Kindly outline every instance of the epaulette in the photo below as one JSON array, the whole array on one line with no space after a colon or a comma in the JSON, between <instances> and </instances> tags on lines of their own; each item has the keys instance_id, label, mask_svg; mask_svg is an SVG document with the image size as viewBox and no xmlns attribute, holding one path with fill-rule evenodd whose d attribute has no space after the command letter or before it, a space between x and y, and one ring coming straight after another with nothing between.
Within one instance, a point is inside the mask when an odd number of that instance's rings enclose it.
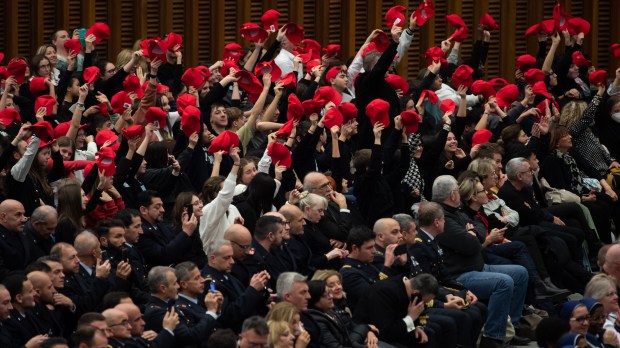
<instances>
[{"instance_id":1,"label":"epaulette","mask_svg":"<svg viewBox=\"0 0 620 348\"><path fill-rule=\"evenodd\" d=\"M379 278L380 280L384 280L388 278L389 278L389 276L382 272L380 272L379 274Z\"/></svg>"},{"instance_id":2,"label":"epaulette","mask_svg":"<svg viewBox=\"0 0 620 348\"><path fill-rule=\"evenodd\" d=\"M415 239L416 242L423 243L423 240L421 238L417 237Z\"/></svg>"},{"instance_id":3,"label":"epaulette","mask_svg":"<svg viewBox=\"0 0 620 348\"><path fill-rule=\"evenodd\" d=\"M346 264L341 267L343 268L352 268L352 266L348 264Z\"/></svg>"}]
</instances>

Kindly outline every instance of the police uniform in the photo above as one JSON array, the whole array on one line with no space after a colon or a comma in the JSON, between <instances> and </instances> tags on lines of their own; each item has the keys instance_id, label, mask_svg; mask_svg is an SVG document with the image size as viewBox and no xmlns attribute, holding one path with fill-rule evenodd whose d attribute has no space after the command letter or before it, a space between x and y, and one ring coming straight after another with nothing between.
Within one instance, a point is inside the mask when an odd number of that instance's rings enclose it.
<instances>
[{"instance_id":1,"label":"police uniform","mask_svg":"<svg viewBox=\"0 0 620 348\"><path fill-rule=\"evenodd\" d=\"M386 249L378 244L375 244L376 253L374 255L372 264L379 269L384 266L385 256ZM388 276L388 277L397 276L401 276L405 275L406 271L405 265L400 265L395 262L392 266L383 268Z\"/></svg>"},{"instance_id":2,"label":"police uniform","mask_svg":"<svg viewBox=\"0 0 620 348\"><path fill-rule=\"evenodd\" d=\"M243 262L248 269L250 277L255 274L265 270L270 274L269 286L271 289L275 289L277 280L281 273L290 271L286 264L274 254L266 249L254 238L252 241L252 248L254 248L254 254L247 256Z\"/></svg>"},{"instance_id":3,"label":"police uniform","mask_svg":"<svg viewBox=\"0 0 620 348\"><path fill-rule=\"evenodd\" d=\"M344 259L344 265L340 270L343 280L342 284L345 292L347 293L347 300L350 306L354 308L366 289L380 280L386 279L390 276L386 273L386 267L382 267L381 270L369 263L363 263L355 259L348 257Z\"/></svg>"},{"instance_id":4,"label":"police uniform","mask_svg":"<svg viewBox=\"0 0 620 348\"><path fill-rule=\"evenodd\" d=\"M46 333L38 324L38 323L34 317L34 312L30 309L27 310L25 315L20 314L16 309L11 309L9 318L3 323L6 327L7 330L18 345L24 345L28 340L37 335Z\"/></svg>"}]
</instances>

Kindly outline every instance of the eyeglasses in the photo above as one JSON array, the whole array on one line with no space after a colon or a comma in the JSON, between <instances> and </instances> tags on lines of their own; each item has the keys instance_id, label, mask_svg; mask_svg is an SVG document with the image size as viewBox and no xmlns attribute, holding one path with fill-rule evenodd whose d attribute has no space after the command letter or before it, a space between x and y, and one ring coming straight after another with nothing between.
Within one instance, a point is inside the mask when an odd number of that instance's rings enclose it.
<instances>
[{"instance_id":1,"label":"eyeglasses","mask_svg":"<svg viewBox=\"0 0 620 348\"><path fill-rule=\"evenodd\" d=\"M322 295L322 297L326 298L330 298L332 297L332 293L328 291L326 293L325 291Z\"/></svg>"},{"instance_id":2,"label":"eyeglasses","mask_svg":"<svg viewBox=\"0 0 620 348\"><path fill-rule=\"evenodd\" d=\"M192 203L191 204L195 206L199 206L204 204L203 203L201 200L198 200Z\"/></svg>"},{"instance_id":3,"label":"eyeglasses","mask_svg":"<svg viewBox=\"0 0 620 348\"><path fill-rule=\"evenodd\" d=\"M230 242L236 245L242 249L245 250L249 250L251 247L251 245L243 245L237 242L231 240Z\"/></svg>"},{"instance_id":4,"label":"eyeglasses","mask_svg":"<svg viewBox=\"0 0 620 348\"><path fill-rule=\"evenodd\" d=\"M579 323L583 323L585 321L590 321L591 319L592 318L588 315L584 315L586 316L582 316L575 318L571 318L571 320L573 320Z\"/></svg>"},{"instance_id":5,"label":"eyeglasses","mask_svg":"<svg viewBox=\"0 0 620 348\"><path fill-rule=\"evenodd\" d=\"M330 186L332 185L328 182L327 182L323 184L316 189L322 190L326 189L329 185Z\"/></svg>"}]
</instances>

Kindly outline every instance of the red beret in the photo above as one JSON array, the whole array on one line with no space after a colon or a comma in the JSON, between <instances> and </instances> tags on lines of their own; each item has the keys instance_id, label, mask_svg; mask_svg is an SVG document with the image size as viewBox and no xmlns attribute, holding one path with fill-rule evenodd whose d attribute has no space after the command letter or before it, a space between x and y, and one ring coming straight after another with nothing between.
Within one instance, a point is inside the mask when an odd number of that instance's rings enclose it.
<instances>
[{"instance_id":1,"label":"red beret","mask_svg":"<svg viewBox=\"0 0 620 348\"><path fill-rule=\"evenodd\" d=\"M309 74L311 74L313 69L318 66L321 66L321 60L319 59L312 59L314 60L310 60L306 65L306 72Z\"/></svg>"},{"instance_id":2,"label":"red beret","mask_svg":"<svg viewBox=\"0 0 620 348\"><path fill-rule=\"evenodd\" d=\"M108 109L107 110L107 105L103 103L99 103L99 104L94 105L98 107L100 113L106 116L108 116L110 115Z\"/></svg>"},{"instance_id":3,"label":"red beret","mask_svg":"<svg viewBox=\"0 0 620 348\"><path fill-rule=\"evenodd\" d=\"M47 90L47 85L46 87L45 80L49 78L47 77L35 77L31 79L29 83L29 87L30 91L33 96L37 96L41 93Z\"/></svg>"},{"instance_id":4,"label":"red beret","mask_svg":"<svg viewBox=\"0 0 620 348\"><path fill-rule=\"evenodd\" d=\"M540 81L535 83L532 87L532 92L535 94L540 94L549 99L553 99L552 95L548 92L547 87L544 81Z\"/></svg>"},{"instance_id":5,"label":"red beret","mask_svg":"<svg viewBox=\"0 0 620 348\"><path fill-rule=\"evenodd\" d=\"M237 134L231 131L227 130L216 137L211 143L208 149L208 152L213 153L220 151L223 151L224 154L228 154L231 147L239 147L239 138Z\"/></svg>"},{"instance_id":6,"label":"red beret","mask_svg":"<svg viewBox=\"0 0 620 348\"><path fill-rule=\"evenodd\" d=\"M128 93L135 93L140 100L144 95L144 91L140 85L140 80L136 75L132 74L128 75L127 76L123 82L123 90ZM149 81L145 81L145 85L149 83Z\"/></svg>"},{"instance_id":7,"label":"red beret","mask_svg":"<svg viewBox=\"0 0 620 348\"><path fill-rule=\"evenodd\" d=\"M327 48L323 48L323 53L328 56L331 57L336 57L340 55L341 47L341 45L337 44L330 44L325 47Z\"/></svg>"},{"instance_id":8,"label":"red beret","mask_svg":"<svg viewBox=\"0 0 620 348\"><path fill-rule=\"evenodd\" d=\"M292 163L292 158L290 150L284 145L278 142L274 142L270 144L267 150L267 154L272 158L273 165L283 166L289 169Z\"/></svg>"},{"instance_id":9,"label":"red beret","mask_svg":"<svg viewBox=\"0 0 620 348\"><path fill-rule=\"evenodd\" d=\"M297 94L291 93L288 98L288 101L287 120L299 121L303 116L304 114L304 109L302 104L296 95Z\"/></svg>"},{"instance_id":10,"label":"red beret","mask_svg":"<svg viewBox=\"0 0 620 348\"><path fill-rule=\"evenodd\" d=\"M485 81L481 80L477 80L472 83L472 84L470 89L473 95L483 95L486 100L487 98L487 100L496 93L495 90L491 84Z\"/></svg>"},{"instance_id":11,"label":"red beret","mask_svg":"<svg viewBox=\"0 0 620 348\"><path fill-rule=\"evenodd\" d=\"M294 124L292 120L288 120L290 121L285 122L275 134L276 137L282 139L287 139L291 133L292 130L294 126Z\"/></svg>"},{"instance_id":12,"label":"red beret","mask_svg":"<svg viewBox=\"0 0 620 348\"><path fill-rule=\"evenodd\" d=\"M535 66L536 64L536 58L528 54L526 54L518 57L515 64L520 71L524 73Z\"/></svg>"},{"instance_id":13,"label":"red beret","mask_svg":"<svg viewBox=\"0 0 620 348\"><path fill-rule=\"evenodd\" d=\"M284 88L289 88L296 87L297 83L297 73L295 72L290 72L281 77L280 83L281 81L282 83Z\"/></svg>"},{"instance_id":14,"label":"red beret","mask_svg":"<svg viewBox=\"0 0 620 348\"><path fill-rule=\"evenodd\" d=\"M224 50L222 56L222 60L226 62L232 58L235 64L239 61L242 56L243 52L243 47L236 43L231 43L226 45L225 44ZM239 70L239 67L235 69ZM223 73L221 74L225 76Z\"/></svg>"},{"instance_id":15,"label":"red beret","mask_svg":"<svg viewBox=\"0 0 620 348\"><path fill-rule=\"evenodd\" d=\"M552 109L552 105L555 104L557 109L557 102L556 104L554 100L553 102L549 99L544 99L535 107L540 111L539 116L538 116L536 121L539 122L542 118L546 116L546 103L549 102L549 107L551 111Z\"/></svg>"},{"instance_id":16,"label":"red beret","mask_svg":"<svg viewBox=\"0 0 620 348\"><path fill-rule=\"evenodd\" d=\"M319 115L323 106L322 102L318 100L311 99L309 100L305 100L302 104L302 105L304 109L304 115L309 116L315 113Z\"/></svg>"},{"instance_id":17,"label":"red beret","mask_svg":"<svg viewBox=\"0 0 620 348\"><path fill-rule=\"evenodd\" d=\"M399 89L401 90L403 94L407 94L408 90L409 90L409 86L406 80L400 76L395 74L389 74L385 77L385 81L395 90Z\"/></svg>"},{"instance_id":18,"label":"red beret","mask_svg":"<svg viewBox=\"0 0 620 348\"><path fill-rule=\"evenodd\" d=\"M581 51L574 51L572 55L572 60L573 64L580 66L588 66L588 68L591 64L591 61L586 59Z\"/></svg>"},{"instance_id":19,"label":"red beret","mask_svg":"<svg viewBox=\"0 0 620 348\"><path fill-rule=\"evenodd\" d=\"M568 27L568 21L570 18L570 16L564 12L564 8L562 4L558 1L554 7L553 12L553 19L555 23L555 27L558 32L565 31Z\"/></svg>"},{"instance_id":20,"label":"red beret","mask_svg":"<svg viewBox=\"0 0 620 348\"><path fill-rule=\"evenodd\" d=\"M495 30L499 28L499 26L495 21L492 16L487 13L484 13L481 18L479 23L488 30Z\"/></svg>"},{"instance_id":21,"label":"red beret","mask_svg":"<svg viewBox=\"0 0 620 348\"><path fill-rule=\"evenodd\" d=\"M131 139L138 138L142 136L144 130L142 126L142 125L137 124L139 125L133 125L125 129L122 129L122 133L125 138L127 139Z\"/></svg>"},{"instance_id":22,"label":"red beret","mask_svg":"<svg viewBox=\"0 0 620 348\"><path fill-rule=\"evenodd\" d=\"M101 76L101 74L99 68L95 66L91 66L84 69L83 74L84 79L88 84L92 84L98 80Z\"/></svg>"},{"instance_id":23,"label":"red beret","mask_svg":"<svg viewBox=\"0 0 620 348\"><path fill-rule=\"evenodd\" d=\"M101 148L106 141L110 142L111 143L116 143L118 139L118 135L114 132L113 131L108 129L105 129L100 131L96 134L95 141L98 147ZM114 147L116 147L116 145L121 145L119 144L115 144Z\"/></svg>"},{"instance_id":24,"label":"red beret","mask_svg":"<svg viewBox=\"0 0 620 348\"><path fill-rule=\"evenodd\" d=\"M378 32L374 39L371 41L375 43L376 49L376 50L380 52L384 52L390 44L392 41L385 32Z\"/></svg>"},{"instance_id":25,"label":"red beret","mask_svg":"<svg viewBox=\"0 0 620 348\"><path fill-rule=\"evenodd\" d=\"M343 123L347 123L351 121L356 119L358 111L357 107L352 103L348 102L345 102L338 106L338 107L343 116Z\"/></svg>"},{"instance_id":26,"label":"red beret","mask_svg":"<svg viewBox=\"0 0 620 348\"><path fill-rule=\"evenodd\" d=\"M281 14L277 11L272 9L268 9L261 17L261 23L263 24L263 28L268 31L274 32L278 30L278 20Z\"/></svg>"},{"instance_id":27,"label":"red beret","mask_svg":"<svg viewBox=\"0 0 620 348\"><path fill-rule=\"evenodd\" d=\"M469 34L469 29L466 27L461 27L454 31L454 33L446 40L452 40L456 42L461 42L465 40L469 37L468 32Z\"/></svg>"},{"instance_id":28,"label":"red beret","mask_svg":"<svg viewBox=\"0 0 620 348\"><path fill-rule=\"evenodd\" d=\"M296 45L300 43L304 38L304 28L296 24L297 23L290 22L283 27L285 30L285 35L288 40L294 45Z\"/></svg>"},{"instance_id":29,"label":"red beret","mask_svg":"<svg viewBox=\"0 0 620 348\"><path fill-rule=\"evenodd\" d=\"M594 85L605 84L607 81L607 71L602 69L601 70L597 70L589 74L589 80L590 84Z\"/></svg>"},{"instance_id":30,"label":"red beret","mask_svg":"<svg viewBox=\"0 0 620 348\"><path fill-rule=\"evenodd\" d=\"M344 117L341 112L337 107L333 107L326 111L321 122L325 125L326 129L330 129L334 126L339 126L343 125Z\"/></svg>"},{"instance_id":31,"label":"red beret","mask_svg":"<svg viewBox=\"0 0 620 348\"><path fill-rule=\"evenodd\" d=\"M110 102L112 107L113 112L117 114L121 114L127 109L132 107L132 101L130 97L128 92L124 91L120 91L113 96Z\"/></svg>"},{"instance_id":32,"label":"red beret","mask_svg":"<svg viewBox=\"0 0 620 348\"><path fill-rule=\"evenodd\" d=\"M140 45L144 56L152 60L158 59L164 63L167 62L167 57L166 52L168 48L167 43L159 37L153 37L155 38L146 39L141 41Z\"/></svg>"},{"instance_id":33,"label":"red beret","mask_svg":"<svg viewBox=\"0 0 620 348\"><path fill-rule=\"evenodd\" d=\"M588 34L590 30L590 23L586 20L582 18L578 17L575 17L568 20L568 29L571 36L577 35L579 33L584 33L584 36Z\"/></svg>"},{"instance_id":34,"label":"red beret","mask_svg":"<svg viewBox=\"0 0 620 348\"><path fill-rule=\"evenodd\" d=\"M53 107L57 104L57 100L53 97L49 95L40 95L35 101L34 110L36 114L37 110L41 107L45 107L46 108L46 112L45 116L51 116L53 112Z\"/></svg>"},{"instance_id":35,"label":"red beret","mask_svg":"<svg viewBox=\"0 0 620 348\"><path fill-rule=\"evenodd\" d=\"M189 105L185 108L181 118L181 127L183 132L188 138L194 133L198 133L200 129L201 124L200 110L193 105Z\"/></svg>"},{"instance_id":36,"label":"red beret","mask_svg":"<svg viewBox=\"0 0 620 348\"><path fill-rule=\"evenodd\" d=\"M526 72L524 73L524 77L528 85L532 85L533 86L536 82L545 80L545 74L540 69L536 68L531 68Z\"/></svg>"},{"instance_id":37,"label":"red beret","mask_svg":"<svg viewBox=\"0 0 620 348\"><path fill-rule=\"evenodd\" d=\"M282 72L279 66L272 60L267 62L260 62L255 66L254 74L258 77L270 72L271 75L271 81L273 82L278 80L281 76Z\"/></svg>"},{"instance_id":38,"label":"red beret","mask_svg":"<svg viewBox=\"0 0 620 348\"><path fill-rule=\"evenodd\" d=\"M402 124L405 128L405 134L409 135L410 134L417 132L419 127L419 123L421 122L421 118L418 113L412 110L406 110L401 113Z\"/></svg>"},{"instance_id":39,"label":"red beret","mask_svg":"<svg viewBox=\"0 0 620 348\"><path fill-rule=\"evenodd\" d=\"M70 55L72 51L76 55L80 53L82 47L79 39L69 39L64 43L64 47Z\"/></svg>"},{"instance_id":40,"label":"red beret","mask_svg":"<svg viewBox=\"0 0 620 348\"><path fill-rule=\"evenodd\" d=\"M257 24L249 22L243 24L240 29L240 33L241 37L247 40L254 42L265 42L268 36L269 35L267 31Z\"/></svg>"},{"instance_id":41,"label":"red beret","mask_svg":"<svg viewBox=\"0 0 620 348\"><path fill-rule=\"evenodd\" d=\"M491 79L488 81L491 86L497 90L498 90L510 84L506 80L502 78L497 77L499 78L495 78Z\"/></svg>"},{"instance_id":42,"label":"red beret","mask_svg":"<svg viewBox=\"0 0 620 348\"><path fill-rule=\"evenodd\" d=\"M618 59L620 59L620 44L616 43L615 43L610 46L610 52Z\"/></svg>"},{"instance_id":43,"label":"red beret","mask_svg":"<svg viewBox=\"0 0 620 348\"><path fill-rule=\"evenodd\" d=\"M25 73L27 66L26 62L19 58L12 58L9 62L7 66L7 70L5 74L6 78L13 76L15 79L17 84L20 85L24 83L25 79Z\"/></svg>"},{"instance_id":44,"label":"red beret","mask_svg":"<svg viewBox=\"0 0 620 348\"><path fill-rule=\"evenodd\" d=\"M91 26L85 34L85 38L92 34L95 35L95 39L94 44L96 44L102 41L103 40L108 40L110 37L110 29L108 25L102 22L96 22Z\"/></svg>"},{"instance_id":45,"label":"red beret","mask_svg":"<svg viewBox=\"0 0 620 348\"><path fill-rule=\"evenodd\" d=\"M495 95L498 106L503 109L511 105L517 98L519 94L518 87L514 84L509 84L500 89Z\"/></svg>"},{"instance_id":46,"label":"red beret","mask_svg":"<svg viewBox=\"0 0 620 348\"><path fill-rule=\"evenodd\" d=\"M176 101L177 105L177 111L182 115L186 107L191 105L192 106L196 106L196 98L193 94L186 93L179 96Z\"/></svg>"},{"instance_id":47,"label":"red beret","mask_svg":"<svg viewBox=\"0 0 620 348\"><path fill-rule=\"evenodd\" d=\"M100 149L96 154L96 162L98 169L104 173L104 176L109 177L114 176L116 169L115 161L114 160L116 155L114 151L113 147L108 146Z\"/></svg>"},{"instance_id":48,"label":"red beret","mask_svg":"<svg viewBox=\"0 0 620 348\"><path fill-rule=\"evenodd\" d=\"M475 132L472 137L472 147L476 146L476 145L488 143L492 136L492 132L487 129L480 129Z\"/></svg>"},{"instance_id":49,"label":"red beret","mask_svg":"<svg viewBox=\"0 0 620 348\"><path fill-rule=\"evenodd\" d=\"M297 50L303 53L306 53L312 50L312 59L320 59L321 57L321 46L316 40L310 39L305 39L300 42L300 45L303 47L298 47Z\"/></svg>"},{"instance_id":50,"label":"red beret","mask_svg":"<svg viewBox=\"0 0 620 348\"><path fill-rule=\"evenodd\" d=\"M384 18L386 22L387 28L391 28L395 25L400 26L398 27L403 27L404 22L405 18L404 14L407 10L404 6L396 5L398 6L391 7L386 13Z\"/></svg>"},{"instance_id":51,"label":"red beret","mask_svg":"<svg viewBox=\"0 0 620 348\"><path fill-rule=\"evenodd\" d=\"M440 110L444 113L450 112L454 112L457 106L456 102L455 102L451 99L447 98L449 99L444 99L440 104Z\"/></svg>"},{"instance_id":52,"label":"red beret","mask_svg":"<svg viewBox=\"0 0 620 348\"><path fill-rule=\"evenodd\" d=\"M181 47L183 42L182 36L174 32L170 32L167 36L165 40L166 44L168 48L171 52L175 52L174 48L177 44L180 47L176 50L178 51Z\"/></svg>"},{"instance_id":53,"label":"red beret","mask_svg":"<svg viewBox=\"0 0 620 348\"><path fill-rule=\"evenodd\" d=\"M13 108L12 108L7 107L0 111L0 121L2 121L2 124L6 127L10 125L14 122L17 121L21 121L21 119L19 113Z\"/></svg>"},{"instance_id":54,"label":"red beret","mask_svg":"<svg viewBox=\"0 0 620 348\"><path fill-rule=\"evenodd\" d=\"M462 85L468 88L470 88L473 81L472 76L473 72L474 72L472 68L465 64L461 64L453 73L452 76L452 85L457 88Z\"/></svg>"},{"instance_id":55,"label":"red beret","mask_svg":"<svg viewBox=\"0 0 620 348\"><path fill-rule=\"evenodd\" d=\"M296 55L294 56L299 56L301 59L301 63L304 64L308 63L312 58L313 60L313 50L311 49L306 50L308 51L303 50L305 49L299 50L299 48L293 52Z\"/></svg>"},{"instance_id":56,"label":"red beret","mask_svg":"<svg viewBox=\"0 0 620 348\"><path fill-rule=\"evenodd\" d=\"M342 97L340 93L336 91L333 87L329 86L323 86L316 91L313 100L321 101L323 106L332 101L336 107L342 103Z\"/></svg>"},{"instance_id":57,"label":"red beret","mask_svg":"<svg viewBox=\"0 0 620 348\"><path fill-rule=\"evenodd\" d=\"M434 16L435 10L433 0L422 0L421 3L416 10L412 15L412 17L416 17L416 25L420 27L424 25L427 21Z\"/></svg>"},{"instance_id":58,"label":"red beret","mask_svg":"<svg viewBox=\"0 0 620 348\"><path fill-rule=\"evenodd\" d=\"M445 54L441 48L437 46L432 46L434 47L430 47L425 53L425 56L427 60L427 65L431 65L434 61L440 61L442 66L447 66L447 63L448 64L446 59Z\"/></svg>"},{"instance_id":59,"label":"red beret","mask_svg":"<svg viewBox=\"0 0 620 348\"><path fill-rule=\"evenodd\" d=\"M167 114L165 111L158 107L149 107L145 114L145 118L147 123L153 123L158 129L162 129L166 126L166 122Z\"/></svg>"},{"instance_id":60,"label":"red beret","mask_svg":"<svg viewBox=\"0 0 620 348\"><path fill-rule=\"evenodd\" d=\"M52 126L48 121L40 121L28 127L42 142L46 142L51 140L52 139L54 134Z\"/></svg>"},{"instance_id":61,"label":"red beret","mask_svg":"<svg viewBox=\"0 0 620 348\"><path fill-rule=\"evenodd\" d=\"M458 29L462 27L465 27L466 25L463 20L459 15L455 14L449 14L451 15L447 15L446 18L447 22L455 29Z\"/></svg>"},{"instance_id":62,"label":"red beret","mask_svg":"<svg viewBox=\"0 0 620 348\"><path fill-rule=\"evenodd\" d=\"M182 76L181 80L186 86L191 87L198 89L205 83L206 79L202 71L202 70L195 68L191 67L186 70Z\"/></svg>"},{"instance_id":63,"label":"red beret","mask_svg":"<svg viewBox=\"0 0 620 348\"><path fill-rule=\"evenodd\" d=\"M425 98L428 98L429 102L434 105L438 103L439 101L439 99L435 92L434 92L430 90L423 90L420 95L420 99L421 97L424 101Z\"/></svg>"},{"instance_id":64,"label":"red beret","mask_svg":"<svg viewBox=\"0 0 620 348\"><path fill-rule=\"evenodd\" d=\"M240 88L247 92L251 94L260 93L262 92L263 86L254 74L244 70L236 72L235 76L238 80L238 84Z\"/></svg>"},{"instance_id":65,"label":"red beret","mask_svg":"<svg viewBox=\"0 0 620 348\"><path fill-rule=\"evenodd\" d=\"M390 123L390 118L388 112L390 107L389 103L381 99L375 99L369 103L366 108L366 114L370 120L371 124L374 126L377 122L381 122L386 129Z\"/></svg>"}]
</instances>

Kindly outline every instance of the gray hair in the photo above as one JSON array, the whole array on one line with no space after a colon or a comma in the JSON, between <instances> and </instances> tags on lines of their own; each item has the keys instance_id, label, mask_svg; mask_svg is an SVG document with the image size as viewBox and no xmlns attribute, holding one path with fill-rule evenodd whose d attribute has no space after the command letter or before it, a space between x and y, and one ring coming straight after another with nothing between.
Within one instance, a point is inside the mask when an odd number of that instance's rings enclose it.
<instances>
[{"instance_id":1,"label":"gray hair","mask_svg":"<svg viewBox=\"0 0 620 348\"><path fill-rule=\"evenodd\" d=\"M457 181L453 176L449 175L442 175L437 177L433 183L432 188L432 201L438 202L442 202L446 200L450 196L451 192L458 189L458 185Z\"/></svg>"},{"instance_id":2,"label":"gray hair","mask_svg":"<svg viewBox=\"0 0 620 348\"><path fill-rule=\"evenodd\" d=\"M174 272L174 270L167 266L154 266L149 272L147 278L147 283L149 290L152 294L156 294L159 290L159 286L162 285L169 286L167 276L168 272Z\"/></svg>"},{"instance_id":3,"label":"gray hair","mask_svg":"<svg viewBox=\"0 0 620 348\"><path fill-rule=\"evenodd\" d=\"M517 157L508 161L505 167L506 173L508 180L515 180L517 179L517 175L522 171L523 165L527 160L525 158L521 157Z\"/></svg>"},{"instance_id":4,"label":"gray hair","mask_svg":"<svg viewBox=\"0 0 620 348\"><path fill-rule=\"evenodd\" d=\"M206 252L207 255L218 254L221 248L221 247L226 245L231 246L231 242L229 240L223 239L219 239L214 241L209 244L207 249Z\"/></svg>"},{"instance_id":5,"label":"gray hair","mask_svg":"<svg viewBox=\"0 0 620 348\"><path fill-rule=\"evenodd\" d=\"M281 273L277 280L276 287L277 294L280 299L283 299L285 294L290 292L294 283L299 282L305 282L308 278L296 272L285 272Z\"/></svg>"},{"instance_id":6,"label":"gray hair","mask_svg":"<svg viewBox=\"0 0 620 348\"><path fill-rule=\"evenodd\" d=\"M415 223L415 220L411 215L402 213L400 214L394 214L392 218L398 222L400 227L401 231L408 231L411 224L411 223Z\"/></svg>"},{"instance_id":7,"label":"gray hair","mask_svg":"<svg viewBox=\"0 0 620 348\"><path fill-rule=\"evenodd\" d=\"M99 239L91 232L87 231L83 231L77 235L74 241L74 248L76 249L78 256L89 255L92 251L97 245Z\"/></svg>"},{"instance_id":8,"label":"gray hair","mask_svg":"<svg viewBox=\"0 0 620 348\"><path fill-rule=\"evenodd\" d=\"M248 318L244 320L242 325L241 332L246 332L251 330L255 331L257 335L262 336L267 336L269 333L269 328L265 319L260 316L256 315Z\"/></svg>"},{"instance_id":9,"label":"gray hair","mask_svg":"<svg viewBox=\"0 0 620 348\"><path fill-rule=\"evenodd\" d=\"M300 194L300 200L299 205L300 209L304 210L305 207L312 207L316 205L321 205L325 208L327 208L328 204L327 199L317 194L311 193L305 191Z\"/></svg>"},{"instance_id":10,"label":"gray hair","mask_svg":"<svg viewBox=\"0 0 620 348\"><path fill-rule=\"evenodd\" d=\"M47 205L43 205L45 206L40 206L35 209L32 214L30 218L30 220L33 224L38 222L47 223L48 218L52 215L56 217L57 217L57 212L55 208L51 206Z\"/></svg>"},{"instance_id":11,"label":"gray hair","mask_svg":"<svg viewBox=\"0 0 620 348\"><path fill-rule=\"evenodd\" d=\"M190 276L190 272L195 268L197 268L197 266L194 262L188 261L186 261L179 264L174 267L174 271L178 282L188 280Z\"/></svg>"},{"instance_id":12,"label":"gray hair","mask_svg":"<svg viewBox=\"0 0 620 348\"><path fill-rule=\"evenodd\" d=\"M598 301L605 297L608 293L610 287L615 290L616 286L615 280L611 276L604 274L598 274L591 278L591 279L586 286L584 294L584 297L592 298Z\"/></svg>"}]
</instances>

